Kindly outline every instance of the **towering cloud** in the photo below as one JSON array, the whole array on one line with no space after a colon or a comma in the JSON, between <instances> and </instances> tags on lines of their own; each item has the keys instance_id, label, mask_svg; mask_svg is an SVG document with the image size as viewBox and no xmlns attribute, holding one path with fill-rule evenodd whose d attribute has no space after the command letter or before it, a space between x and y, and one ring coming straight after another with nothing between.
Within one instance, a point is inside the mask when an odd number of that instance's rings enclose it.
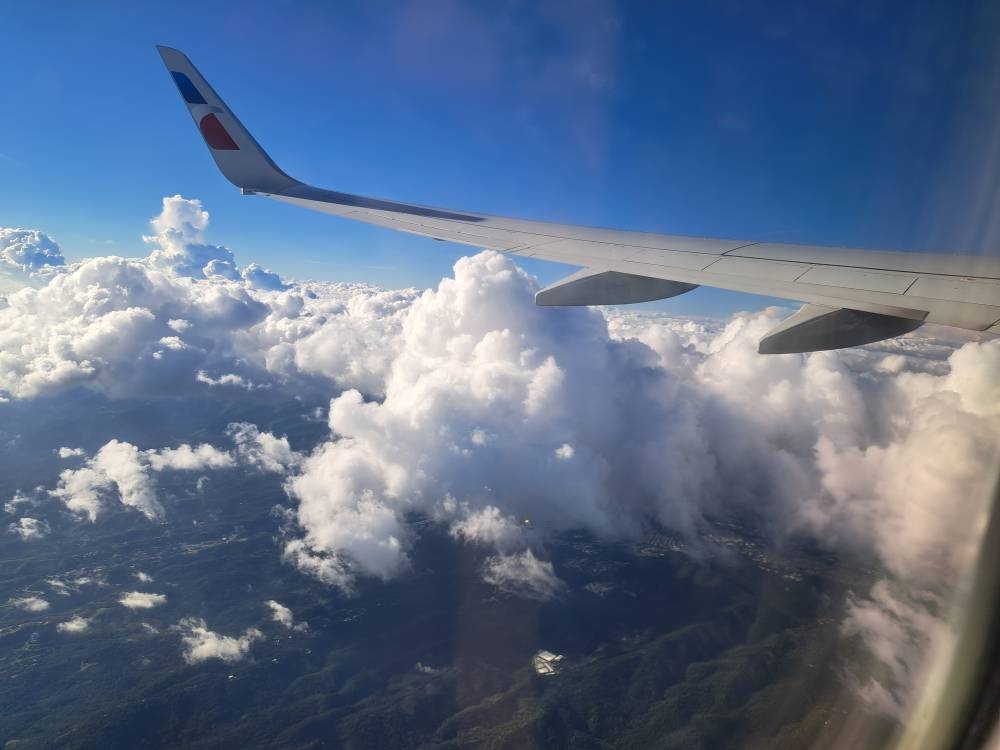
<instances>
[{"instance_id":1,"label":"towering cloud","mask_svg":"<svg viewBox=\"0 0 1000 750\"><path fill-rule=\"evenodd\" d=\"M891 377L876 366L877 359L852 364L838 353L768 357L756 354L756 340L780 319L781 310L738 316L722 328L652 319L624 321L614 312L539 309L530 304L535 283L505 258L487 252L458 262L454 276L410 305L386 379L384 398L371 399L351 389L331 401L329 424L334 439L314 450L288 484L304 535L288 544L287 555L302 567L339 585L358 572L385 578L407 568L412 532L403 519L416 509L448 523L457 537L510 551L523 535L522 518L542 532L582 526L602 535L635 533L648 518L694 535L707 512L725 503L764 518L774 533L810 531L832 543L874 547L897 573L927 578L932 568L949 574L959 562L954 540L976 539L962 531L986 492L998 449L996 416L989 413L999 342L969 343L952 354L946 377L914 372ZM949 529L934 519L935 504L953 492L970 504Z\"/></svg>"},{"instance_id":2,"label":"towering cloud","mask_svg":"<svg viewBox=\"0 0 1000 750\"><path fill-rule=\"evenodd\" d=\"M15 289L27 283L40 283L45 281L66 262L57 243L41 231L0 227L0 294L9 289Z\"/></svg>"},{"instance_id":3,"label":"towering cloud","mask_svg":"<svg viewBox=\"0 0 1000 750\"><path fill-rule=\"evenodd\" d=\"M155 234L143 239L155 247L148 259L151 266L165 270L177 276L204 278L215 276L231 279L239 278L233 253L225 247L204 244L204 232L209 222L209 215L199 200L189 200L177 195L163 198L162 212L150 222Z\"/></svg>"}]
</instances>

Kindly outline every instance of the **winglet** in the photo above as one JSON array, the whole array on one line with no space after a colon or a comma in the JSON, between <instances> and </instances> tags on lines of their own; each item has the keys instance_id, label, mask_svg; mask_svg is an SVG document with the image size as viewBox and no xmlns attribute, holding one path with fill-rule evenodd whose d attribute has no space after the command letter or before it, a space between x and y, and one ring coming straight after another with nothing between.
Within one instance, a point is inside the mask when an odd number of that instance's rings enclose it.
<instances>
[{"instance_id":1,"label":"winglet","mask_svg":"<svg viewBox=\"0 0 1000 750\"><path fill-rule=\"evenodd\" d=\"M227 179L246 193L260 193L279 194L299 183L280 169L270 158L184 54L173 48L158 45L157 49L163 61L219 169Z\"/></svg>"}]
</instances>

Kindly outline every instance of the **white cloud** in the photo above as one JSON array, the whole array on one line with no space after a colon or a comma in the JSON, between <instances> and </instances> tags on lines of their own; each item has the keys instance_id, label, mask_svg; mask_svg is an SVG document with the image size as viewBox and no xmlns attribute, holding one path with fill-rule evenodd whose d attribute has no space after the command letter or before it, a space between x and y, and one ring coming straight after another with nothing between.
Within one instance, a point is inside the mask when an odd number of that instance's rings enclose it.
<instances>
[{"instance_id":1,"label":"white cloud","mask_svg":"<svg viewBox=\"0 0 1000 750\"><path fill-rule=\"evenodd\" d=\"M241 275L242 279L250 284L252 288L273 291L282 291L287 288L276 273L262 267L255 263L251 263L242 271Z\"/></svg>"},{"instance_id":2,"label":"white cloud","mask_svg":"<svg viewBox=\"0 0 1000 750\"><path fill-rule=\"evenodd\" d=\"M492 545L500 552L484 566L484 578L509 591L542 599L558 591L557 573L531 553L521 517L542 533L580 526L604 536L634 533L650 517L698 541L705 515L728 505L765 519L772 535L808 533L823 544L873 551L906 587L925 592L946 590L975 551L990 483L1000 454L1000 340L970 341L946 356L938 343L911 337L898 347L905 362L861 350L769 357L756 354L757 341L788 312L778 309L736 316L725 325L587 310L538 310L530 304L535 285L505 258L487 252L458 262L455 275L412 303L400 326L379 399L349 390L332 400L329 415L331 439L308 456L287 483L303 535L286 543L286 557L306 572L350 592L358 575L386 578L407 570L414 531L405 519L415 510L449 525L456 538ZM880 685L883 695L902 701L899 684ZM939 512L943 498L959 506L944 519ZM932 621L917 618L914 628L926 630Z\"/></svg>"},{"instance_id":3,"label":"white cloud","mask_svg":"<svg viewBox=\"0 0 1000 750\"><path fill-rule=\"evenodd\" d=\"M183 657L188 664L195 664L210 659L219 659L226 662L236 662L245 657L253 643L264 636L257 628L249 628L239 637L224 636L208 629L204 619L189 617L181 620L175 628L181 633L184 647Z\"/></svg>"},{"instance_id":4,"label":"white cloud","mask_svg":"<svg viewBox=\"0 0 1000 750\"><path fill-rule=\"evenodd\" d=\"M207 385L211 387L220 386L228 386L242 388L248 390L253 390L254 385L242 376L232 373L224 374L214 379L203 370L199 370L196 374L196 381Z\"/></svg>"},{"instance_id":5,"label":"white cloud","mask_svg":"<svg viewBox=\"0 0 1000 750\"><path fill-rule=\"evenodd\" d=\"M23 517L8 525L9 532L16 534L24 541L28 541L42 538L48 534L50 530L49 526L45 521L29 517Z\"/></svg>"},{"instance_id":6,"label":"white cloud","mask_svg":"<svg viewBox=\"0 0 1000 750\"><path fill-rule=\"evenodd\" d=\"M266 472L283 473L298 465L303 458L300 454L292 450L286 437L278 437L268 432L261 432L256 425L245 423L233 423L228 426L228 434L234 442L241 463Z\"/></svg>"},{"instance_id":7,"label":"white cloud","mask_svg":"<svg viewBox=\"0 0 1000 750\"><path fill-rule=\"evenodd\" d=\"M863 676L855 666L847 675L858 691L875 709L904 720L913 700L930 677L933 660L925 658L932 651L952 651L956 642L955 636L946 622L928 610L927 603L916 600L898 585L882 580L875 584L867 598L851 600L842 627L844 635L861 637L875 662L888 671L889 679L876 679L876 670L868 669L869 674Z\"/></svg>"},{"instance_id":8,"label":"white cloud","mask_svg":"<svg viewBox=\"0 0 1000 750\"><path fill-rule=\"evenodd\" d=\"M838 353L760 357L756 341L788 312L777 309L737 316L725 325L587 310L537 309L531 304L535 283L502 255L483 253L456 263L455 276L413 302L401 321L379 400L350 389L330 402L329 423L333 438L308 456L287 483L304 536L289 541L285 555L308 572L348 590L359 573L385 578L407 569L412 532L405 515L419 510L449 525L458 538L491 543L510 553L524 532L515 519L526 518L542 532L583 526L603 535L633 533L649 517L694 537L706 513L730 502L771 518L775 533L808 531L852 545L870 545L900 574L912 575L921 549L927 566L952 571L964 552L951 552L956 537L975 541L975 534L958 534L985 493L983 479L997 454L996 423L989 415L1000 365L993 361L1000 342L970 343L952 355L947 375L885 373L872 365L859 372L864 359ZM929 514L909 512L910 495L922 490L921 508L960 486L970 512L956 515L953 530L936 529ZM925 452L948 466L925 462L927 481L904 467L921 464ZM852 477L856 487L840 488L839 475ZM881 484L856 485L862 476Z\"/></svg>"},{"instance_id":9,"label":"white cloud","mask_svg":"<svg viewBox=\"0 0 1000 750\"><path fill-rule=\"evenodd\" d=\"M137 571L134 575L137 580L143 583L150 583L154 580L152 576L142 571Z\"/></svg>"},{"instance_id":10,"label":"white cloud","mask_svg":"<svg viewBox=\"0 0 1000 750\"><path fill-rule=\"evenodd\" d=\"M14 289L29 283L36 283L49 279L54 272L58 272L66 262L57 243L45 234L36 230L0 227L0 293Z\"/></svg>"},{"instance_id":11,"label":"white cloud","mask_svg":"<svg viewBox=\"0 0 1000 750\"><path fill-rule=\"evenodd\" d=\"M234 352L233 331L255 324L268 314L268 305L254 298L255 291L233 271L233 280L214 276L208 281L201 269L212 258L228 263L229 250L200 244L200 234L208 219L197 203L176 198L166 199L163 213L153 222L158 232L151 240L157 247L147 260L112 257L96 258L69 266L40 289L27 288L8 295L0 314L0 387L20 399L74 385L85 385L113 395L175 393L197 387L195 371L235 368L238 357ZM255 292L264 297L275 293Z\"/></svg>"},{"instance_id":12,"label":"white cloud","mask_svg":"<svg viewBox=\"0 0 1000 750\"><path fill-rule=\"evenodd\" d=\"M59 457L64 459L74 457L80 457L85 455L84 449L78 448L60 447L58 450Z\"/></svg>"},{"instance_id":13,"label":"white cloud","mask_svg":"<svg viewBox=\"0 0 1000 750\"><path fill-rule=\"evenodd\" d=\"M69 620L59 623L56 627L59 632L72 633L80 633L85 631L90 627L91 620L80 616L75 616Z\"/></svg>"},{"instance_id":14,"label":"white cloud","mask_svg":"<svg viewBox=\"0 0 1000 750\"><path fill-rule=\"evenodd\" d=\"M112 440L106 444L80 469L69 469L61 472L59 484L52 494L63 501L71 511L84 515L92 521L96 520L102 507L101 496L112 488L116 490L122 504L135 508L152 520L163 518L164 511L155 494L155 489L143 456L137 447L129 443Z\"/></svg>"},{"instance_id":15,"label":"white cloud","mask_svg":"<svg viewBox=\"0 0 1000 750\"><path fill-rule=\"evenodd\" d=\"M29 612L41 612L49 609L50 605L46 600L36 596L26 596L28 597L13 598L9 601L11 605L19 609Z\"/></svg>"},{"instance_id":16,"label":"white cloud","mask_svg":"<svg viewBox=\"0 0 1000 750\"><path fill-rule=\"evenodd\" d=\"M230 250L203 243L209 217L199 202L176 196L164 199L163 210L153 221L154 234L146 238L153 248L148 258L97 257L64 268L42 287L9 294L0 308L0 390L22 399L80 385L112 395L182 395L208 387L229 386L249 389L293 382L300 387L328 387L330 381L378 394L395 351L400 324L416 294L414 290L386 291L360 284L314 283L285 284L273 274L252 264L240 275Z\"/></svg>"},{"instance_id":17,"label":"white cloud","mask_svg":"<svg viewBox=\"0 0 1000 750\"><path fill-rule=\"evenodd\" d=\"M564 586L556 575L551 562L538 559L530 549L519 554L494 556L487 559L484 566L483 579L502 591L519 596L544 601L555 597Z\"/></svg>"},{"instance_id":18,"label":"white cloud","mask_svg":"<svg viewBox=\"0 0 1000 750\"><path fill-rule=\"evenodd\" d=\"M558 590L556 571L538 556L549 533L581 527L607 538L634 536L651 520L670 527L696 548L707 516L732 509L759 520L772 535L809 534L821 543L875 554L896 583L932 597L954 583L977 543L987 479L994 475L1000 449L1000 342L931 329L857 350L761 357L756 342L789 311L775 308L721 322L688 320L633 311L535 308L532 299L537 283L505 257L489 252L462 259L436 289L386 291L359 284L283 283L251 265L241 276L229 249L203 244L209 217L198 201L166 198L146 259L95 258L54 273L46 286L11 293L0 313L0 391L18 400L80 384L112 396L179 394L228 386L230 395L252 400L262 387L330 392L329 438L305 455L292 450L288 440L244 423L231 426L232 450L192 444L149 452L114 440L76 470L64 472L56 492L72 509L96 518L103 497L113 492L151 517L160 517L152 476L159 470L203 470L235 464L284 475L296 523L283 555L306 572L350 592L361 575L386 579L409 570L414 513L448 528L457 540L485 548L484 576L508 590L544 597ZM889 612L890 602L873 594L856 598ZM901 700L892 685L882 686L881 701Z\"/></svg>"},{"instance_id":19,"label":"white cloud","mask_svg":"<svg viewBox=\"0 0 1000 750\"><path fill-rule=\"evenodd\" d=\"M565 443L555 450L556 457L562 460L569 460L573 458L574 454L574 450L572 446L567 443Z\"/></svg>"},{"instance_id":20,"label":"white cloud","mask_svg":"<svg viewBox=\"0 0 1000 750\"><path fill-rule=\"evenodd\" d=\"M166 470L185 471L197 471L226 468L232 467L235 463L233 456L208 444L201 444L197 446L183 444L175 448L167 448L144 452L151 469L157 472Z\"/></svg>"},{"instance_id":21,"label":"white cloud","mask_svg":"<svg viewBox=\"0 0 1000 750\"><path fill-rule=\"evenodd\" d=\"M20 491L15 492L12 498L4 504L4 512L14 514L18 512L21 506L26 506L31 507L38 504L38 493L44 492L44 487L35 488L35 492L30 495Z\"/></svg>"},{"instance_id":22,"label":"white cloud","mask_svg":"<svg viewBox=\"0 0 1000 750\"><path fill-rule=\"evenodd\" d=\"M162 594L133 591L125 593L119 598L119 602L128 609L149 609L166 603L167 599L166 595Z\"/></svg>"},{"instance_id":23,"label":"white cloud","mask_svg":"<svg viewBox=\"0 0 1000 750\"><path fill-rule=\"evenodd\" d=\"M99 571L89 574L74 571L62 575L49 578L45 581L56 593L62 596L68 596L80 592L83 586L90 585L106 585Z\"/></svg>"},{"instance_id":24,"label":"white cloud","mask_svg":"<svg viewBox=\"0 0 1000 750\"><path fill-rule=\"evenodd\" d=\"M168 270L177 275L199 278L215 275L222 275L229 278L235 278L235 260L231 251L223 247L203 244L204 232L208 225L209 215L199 200L189 200L177 195L163 198L162 212L150 222L155 234L144 239L156 248L148 259L152 266Z\"/></svg>"},{"instance_id":25,"label":"white cloud","mask_svg":"<svg viewBox=\"0 0 1000 750\"><path fill-rule=\"evenodd\" d=\"M450 531L452 536L468 541L484 543L502 549L516 546L521 537L521 529L517 519L510 515L505 516L496 506L490 505L477 511L464 506L459 514L457 506L447 500L443 505L444 510L460 517L451 524Z\"/></svg>"},{"instance_id":26,"label":"white cloud","mask_svg":"<svg viewBox=\"0 0 1000 750\"><path fill-rule=\"evenodd\" d=\"M274 600L269 600L264 603L270 608L272 615L272 619L287 628L293 630L300 632L307 630L309 625L305 622L295 623L294 616L291 609Z\"/></svg>"},{"instance_id":27,"label":"white cloud","mask_svg":"<svg viewBox=\"0 0 1000 750\"><path fill-rule=\"evenodd\" d=\"M64 470L60 475L59 484L50 494L62 500L70 510L95 521L102 509L102 497L114 488L122 504L138 510L151 520L161 520L166 513L156 496L156 486L149 472L178 471L200 471L233 467L236 463L233 456L208 444L193 446L184 443L175 448L141 450L132 444L112 439L80 468Z\"/></svg>"}]
</instances>

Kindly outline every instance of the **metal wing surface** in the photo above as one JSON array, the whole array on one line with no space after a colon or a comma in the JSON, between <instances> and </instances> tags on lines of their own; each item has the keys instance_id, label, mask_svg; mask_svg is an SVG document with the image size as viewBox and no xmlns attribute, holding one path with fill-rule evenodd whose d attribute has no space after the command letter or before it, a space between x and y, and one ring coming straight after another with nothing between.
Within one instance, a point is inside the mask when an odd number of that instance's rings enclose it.
<instances>
[{"instance_id":1,"label":"metal wing surface","mask_svg":"<svg viewBox=\"0 0 1000 750\"><path fill-rule=\"evenodd\" d=\"M437 208L312 187L287 175L269 157L183 53L165 46L157 48L221 173L246 194L260 195L344 218L442 240L581 267L580 271L536 294L536 303L544 305L624 304L672 297L701 285L801 301L805 306L761 340L761 353L785 353L849 347L897 336L928 322L1000 334L1000 257L870 250L656 234L587 227L501 217L478 212Z\"/></svg>"}]
</instances>

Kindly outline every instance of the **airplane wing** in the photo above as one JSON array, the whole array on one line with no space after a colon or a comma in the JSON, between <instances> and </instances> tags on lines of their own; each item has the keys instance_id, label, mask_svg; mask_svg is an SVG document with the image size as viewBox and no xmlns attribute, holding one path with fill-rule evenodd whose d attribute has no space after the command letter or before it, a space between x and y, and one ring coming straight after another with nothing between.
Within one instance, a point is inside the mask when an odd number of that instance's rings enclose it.
<instances>
[{"instance_id":1,"label":"airplane wing","mask_svg":"<svg viewBox=\"0 0 1000 750\"><path fill-rule=\"evenodd\" d=\"M446 241L582 267L579 271L536 294L537 305L597 305L641 302L672 297L701 285L801 301L805 305L761 340L760 353L790 353L856 346L904 334L927 322L1000 334L1000 258L867 250L643 233L506 218L475 212L436 208L316 188L290 177L274 163L183 53L161 45L158 50L221 173L245 194L260 195L337 216Z\"/></svg>"}]
</instances>

